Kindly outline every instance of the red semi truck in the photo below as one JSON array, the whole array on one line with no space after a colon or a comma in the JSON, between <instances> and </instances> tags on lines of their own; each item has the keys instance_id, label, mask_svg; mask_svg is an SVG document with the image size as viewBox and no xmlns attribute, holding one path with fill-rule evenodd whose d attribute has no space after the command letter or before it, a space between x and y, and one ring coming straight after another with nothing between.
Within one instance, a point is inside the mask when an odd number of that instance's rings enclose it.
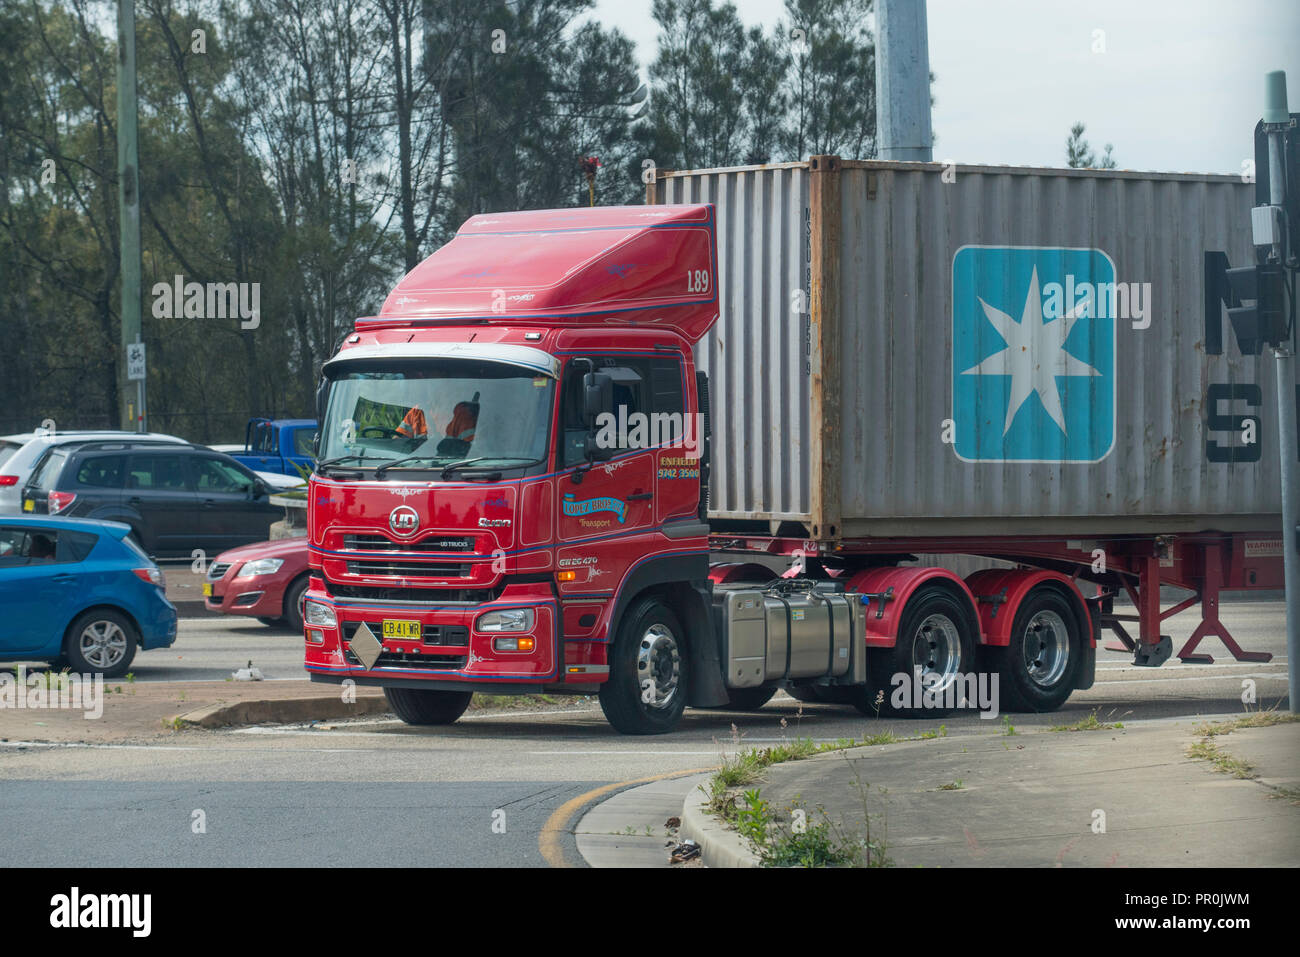
<instances>
[{"instance_id":1,"label":"red semi truck","mask_svg":"<svg viewBox=\"0 0 1300 957\"><path fill-rule=\"evenodd\" d=\"M1269 367L1208 336L1212 308L1199 279L1209 251L1244 260L1247 188L1226 177L1160 177L1058 170L958 169L926 164L852 163L819 156L800 164L660 175L643 206L480 214L395 286L377 316L361 319L324 368L318 403L320 445L309 495L310 584L305 601L306 667L314 681L380 685L403 721L426 725L456 721L474 693L596 693L609 722L622 733L669 732L689 707L759 708L781 687L801 699L853 704L866 713L914 714L985 702L988 677L1001 710L1052 710L1093 681L1096 644L1103 628L1152 667L1172 655L1160 621L1199 602L1203 621L1178 654L1193 662L1201 638L1217 635L1240 660L1268 659L1239 649L1217 617L1220 590L1281 587L1276 465L1237 434L1248 417L1267 436L1267 408L1246 409ZM1189 217L1164 246L1131 220L1168 206ZM1161 610L1161 583L1187 589L1187 598ZM961 555L991 566L960 576L947 557ZM1133 611L1117 614L1114 597L1127 595Z\"/></svg>"}]
</instances>

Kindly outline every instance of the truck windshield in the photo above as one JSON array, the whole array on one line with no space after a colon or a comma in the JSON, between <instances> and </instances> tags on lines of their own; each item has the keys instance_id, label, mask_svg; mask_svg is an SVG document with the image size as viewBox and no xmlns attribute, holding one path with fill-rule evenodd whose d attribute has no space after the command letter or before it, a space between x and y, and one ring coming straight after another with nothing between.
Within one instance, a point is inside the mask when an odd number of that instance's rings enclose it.
<instances>
[{"instance_id":1,"label":"truck windshield","mask_svg":"<svg viewBox=\"0 0 1300 957\"><path fill-rule=\"evenodd\" d=\"M514 468L547 458L554 380L505 363L438 359L381 370L350 370L336 377L331 384L326 418L321 430L321 462L346 459L350 467L381 468L387 462L398 468L439 468L473 458L475 468L495 469Z\"/></svg>"}]
</instances>

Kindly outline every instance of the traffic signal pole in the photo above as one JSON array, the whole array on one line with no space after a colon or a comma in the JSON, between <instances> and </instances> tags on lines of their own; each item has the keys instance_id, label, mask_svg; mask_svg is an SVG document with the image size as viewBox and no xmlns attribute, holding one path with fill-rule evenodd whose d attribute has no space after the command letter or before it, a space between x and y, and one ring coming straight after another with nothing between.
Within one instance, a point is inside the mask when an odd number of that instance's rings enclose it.
<instances>
[{"instance_id":1,"label":"traffic signal pole","mask_svg":"<svg viewBox=\"0 0 1300 957\"><path fill-rule=\"evenodd\" d=\"M1294 295L1289 304L1291 321L1288 338L1274 347L1277 391L1286 609L1290 711L1300 714L1300 663L1300 560L1297 524L1300 519L1300 489L1297 485L1297 421L1295 377L1296 334ZM1266 99L1263 120L1268 133L1269 205L1281 210L1288 209L1284 146L1285 126L1290 122L1284 72L1277 71L1266 75ZM1283 228L1275 235L1270 254L1270 261L1285 265L1288 261L1288 230Z\"/></svg>"}]
</instances>

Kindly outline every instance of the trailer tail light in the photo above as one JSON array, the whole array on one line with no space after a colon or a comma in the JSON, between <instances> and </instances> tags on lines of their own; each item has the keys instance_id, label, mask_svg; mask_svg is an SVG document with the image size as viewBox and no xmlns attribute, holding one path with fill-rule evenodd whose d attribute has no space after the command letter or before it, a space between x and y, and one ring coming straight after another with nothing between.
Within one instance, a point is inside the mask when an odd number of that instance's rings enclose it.
<instances>
[{"instance_id":1,"label":"trailer tail light","mask_svg":"<svg viewBox=\"0 0 1300 957\"><path fill-rule=\"evenodd\" d=\"M133 568L134 574L146 583L150 583L160 588L165 587L165 580L161 571L156 567Z\"/></svg>"},{"instance_id":2,"label":"trailer tail light","mask_svg":"<svg viewBox=\"0 0 1300 957\"><path fill-rule=\"evenodd\" d=\"M72 505L76 497L76 493L53 491L48 492L48 514L53 515L58 514L64 511Z\"/></svg>"},{"instance_id":3,"label":"trailer tail light","mask_svg":"<svg viewBox=\"0 0 1300 957\"><path fill-rule=\"evenodd\" d=\"M15 475L0 475L0 487L10 487L16 485L19 477Z\"/></svg>"}]
</instances>

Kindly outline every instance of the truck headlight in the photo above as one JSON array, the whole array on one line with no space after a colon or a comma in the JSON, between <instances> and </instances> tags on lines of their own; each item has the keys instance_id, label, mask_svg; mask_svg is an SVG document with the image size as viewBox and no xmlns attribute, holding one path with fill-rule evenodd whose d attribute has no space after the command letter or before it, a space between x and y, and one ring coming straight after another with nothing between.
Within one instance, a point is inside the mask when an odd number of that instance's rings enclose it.
<instances>
[{"instance_id":1,"label":"truck headlight","mask_svg":"<svg viewBox=\"0 0 1300 957\"><path fill-rule=\"evenodd\" d=\"M304 605L304 620L305 624L332 628L337 626L337 620L333 608L325 604L312 600L307 600Z\"/></svg>"},{"instance_id":2,"label":"truck headlight","mask_svg":"<svg viewBox=\"0 0 1300 957\"><path fill-rule=\"evenodd\" d=\"M475 629L480 632L520 632L527 631L533 628L535 618L533 609L511 609L488 612L478 618L475 624Z\"/></svg>"},{"instance_id":3,"label":"truck headlight","mask_svg":"<svg viewBox=\"0 0 1300 957\"><path fill-rule=\"evenodd\" d=\"M284 560L280 558L268 558L252 561L242 566L239 573L239 577L252 577L273 574L279 570Z\"/></svg>"}]
</instances>

